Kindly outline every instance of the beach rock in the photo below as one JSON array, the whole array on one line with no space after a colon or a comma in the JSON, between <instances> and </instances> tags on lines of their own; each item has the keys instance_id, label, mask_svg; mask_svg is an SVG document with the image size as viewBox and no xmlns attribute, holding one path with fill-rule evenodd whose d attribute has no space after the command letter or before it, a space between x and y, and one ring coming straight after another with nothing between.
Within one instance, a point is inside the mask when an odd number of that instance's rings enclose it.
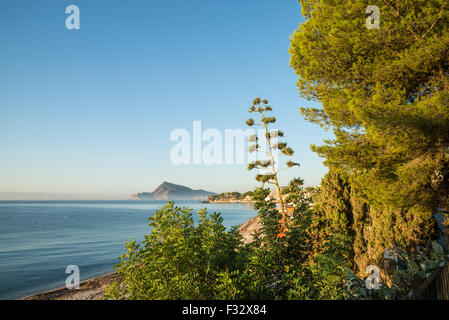
<instances>
[{"instance_id":1,"label":"beach rock","mask_svg":"<svg viewBox=\"0 0 449 320\"><path fill-rule=\"evenodd\" d=\"M248 220L243 224L240 226L238 230L244 239L244 243L246 244L250 243L254 241L254 238L252 234L256 231L260 230L262 227L260 219L260 217L253 217Z\"/></svg>"}]
</instances>

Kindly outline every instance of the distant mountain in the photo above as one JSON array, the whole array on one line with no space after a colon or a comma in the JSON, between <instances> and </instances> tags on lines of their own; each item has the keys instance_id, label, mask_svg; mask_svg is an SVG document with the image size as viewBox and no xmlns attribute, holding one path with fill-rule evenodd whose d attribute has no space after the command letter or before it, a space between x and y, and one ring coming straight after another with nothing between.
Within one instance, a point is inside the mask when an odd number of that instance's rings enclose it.
<instances>
[{"instance_id":1,"label":"distant mountain","mask_svg":"<svg viewBox=\"0 0 449 320\"><path fill-rule=\"evenodd\" d=\"M174 184L165 181L160 185L152 192L142 192L132 197L139 200L205 200L210 195L215 195L215 193L202 190L194 190L185 186Z\"/></svg>"}]
</instances>

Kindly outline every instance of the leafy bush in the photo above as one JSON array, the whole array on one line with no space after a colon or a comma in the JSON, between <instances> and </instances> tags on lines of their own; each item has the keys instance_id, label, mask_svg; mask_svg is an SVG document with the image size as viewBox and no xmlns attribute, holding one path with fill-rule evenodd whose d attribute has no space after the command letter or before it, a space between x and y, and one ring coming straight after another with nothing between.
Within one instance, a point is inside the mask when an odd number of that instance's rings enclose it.
<instances>
[{"instance_id":1,"label":"leafy bush","mask_svg":"<svg viewBox=\"0 0 449 320\"><path fill-rule=\"evenodd\" d=\"M196 226L191 209L175 207L174 202L169 202L148 219L151 232L140 245L134 239L126 243L126 253L121 256L118 272L123 281L115 284L108 288L106 298L113 299L210 299L227 290L222 286L218 288L217 283L227 283L223 273L238 270L242 265L242 257L241 238L235 228L230 231L226 231L220 215L215 213L208 216L206 210L198 211L199 220Z\"/></svg>"},{"instance_id":2,"label":"leafy bush","mask_svg":"<svg viewBox=\"0 0 449 320\"><path fill-rule=\"evenodd\" d=\"M262 227L256 234L252 243L245 245L235 227L228 231L223 225L221 215L214 213L210 215L204 210L198 212L199 220L195 223L191 209L176 207L173 202L169 202L149 218L151 231L139 245L134 239L126 243L126 251L120 258L120 263L116 266L122 281L108 287L106 299L340 299L344 297L342 287L344 276L343 267L347 267L348 247L346 238L337 233L333 234L327 233L315 238L310 235L323 225L316 224L316 220L320 218L310 207L308 200L302 194L300 189L296 185L295 202L296 208L285 230L283 217L274 202L264 200L271 191L262 188L256 189L253 193Z\"/></svg>"}]
</instances>

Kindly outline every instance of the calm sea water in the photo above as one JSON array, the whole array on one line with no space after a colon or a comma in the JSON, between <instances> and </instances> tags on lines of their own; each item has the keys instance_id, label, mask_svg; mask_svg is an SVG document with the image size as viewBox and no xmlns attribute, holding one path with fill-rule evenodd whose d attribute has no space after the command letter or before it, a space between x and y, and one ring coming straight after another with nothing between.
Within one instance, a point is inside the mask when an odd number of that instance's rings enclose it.
<instances>
[{"instance_id":1,"label":"calm sea water","mask_svg":"<svg viewBox=\"0 0 449 320\"><path fill-rule=\"evenodd\" d=\"M112 266L118 263L118 258L124 251L124 243L133 237L140 242L149 231L147 218L164 205L165 201L13 201L0 201L0 299L15 299L50 289L65 286L66 270L67 265L75 265L79 267L81 280L113 271ZM203 204L192 201L175 202L177 206L187 206L197 210L207 207L209 212L221 212L224 223L228 227L241 224L256 214L251 205L235 204Z\"/></svg>"}]
</instances>

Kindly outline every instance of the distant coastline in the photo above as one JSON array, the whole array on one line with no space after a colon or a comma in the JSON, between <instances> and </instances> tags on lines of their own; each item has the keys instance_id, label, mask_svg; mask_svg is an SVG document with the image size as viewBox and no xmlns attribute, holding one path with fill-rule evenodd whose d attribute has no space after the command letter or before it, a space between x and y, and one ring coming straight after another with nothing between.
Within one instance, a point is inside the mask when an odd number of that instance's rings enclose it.
<instances>
[{"instance_id":1,"label":"distant coastline","mask_svg":"<svg viewBox=\"0 0 449 320\"><path fill-rule=\"evenodd\" d=\"M203 201L199 201L202 203L208 203L212 204L216 203L225 204L227 203L232 204L240 203L241 204L253 204L257 202L253 200L205 200Z\"/></svg>"}]
</instances>

